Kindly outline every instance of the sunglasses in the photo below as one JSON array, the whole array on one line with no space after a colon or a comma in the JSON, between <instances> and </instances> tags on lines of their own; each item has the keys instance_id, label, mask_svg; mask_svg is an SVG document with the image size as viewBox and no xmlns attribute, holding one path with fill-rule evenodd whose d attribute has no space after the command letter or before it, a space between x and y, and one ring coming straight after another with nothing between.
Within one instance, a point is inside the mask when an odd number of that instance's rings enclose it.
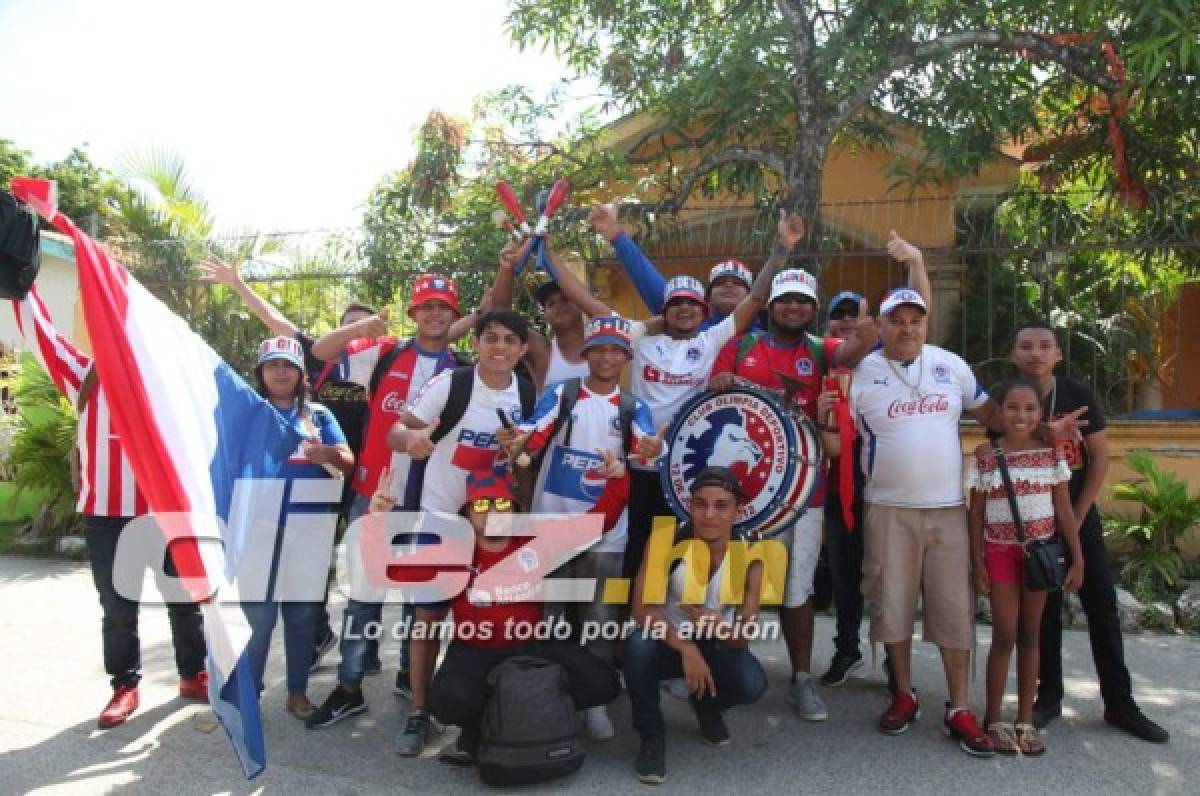
<instances>
[{"instance_id":1,"label":"sunglasses","mask_svg":"<svg viewBox=\"0 0 1200 796\"><path fill-rule=\"evenodd\" d=\"M513 504L511 500L507 498L480 498L471 502L470 507L477 513L485 513L491 510L499 512L511 512L513 508Z\"/></svg>"},{"instance_id":2,"label":"sunglasses","mask_svg":"<svg viewBox=\"0 0 1200 796\"><path fill-rule=\"evenodd\" d=\"M841 320L849 318L858 318L858 308L848 308L839 308L832 311L829 316L831 320Z\"/></svg>"}]
</instances>

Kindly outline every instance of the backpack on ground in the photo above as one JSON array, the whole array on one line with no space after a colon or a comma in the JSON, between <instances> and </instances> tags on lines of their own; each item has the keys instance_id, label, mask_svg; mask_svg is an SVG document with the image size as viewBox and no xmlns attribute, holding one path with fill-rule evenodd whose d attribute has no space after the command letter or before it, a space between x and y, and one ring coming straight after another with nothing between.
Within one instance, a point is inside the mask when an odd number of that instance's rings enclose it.
<instances>
[{"instance_id":1,"label":"backpack on ground","mask_svg":"<svg viewBox=\"0 0 1200 796\"><path fill-rule=\"evenodd\" d=\"M512 785L544 782L564 776L579 769L585 756L575 704L569 693L567 673L558 663L534 657L518 656L505 660L492 669L487 678L490 694L481 723L478 768L482 781L494 785Z\"/></svg>"}]
</instances>

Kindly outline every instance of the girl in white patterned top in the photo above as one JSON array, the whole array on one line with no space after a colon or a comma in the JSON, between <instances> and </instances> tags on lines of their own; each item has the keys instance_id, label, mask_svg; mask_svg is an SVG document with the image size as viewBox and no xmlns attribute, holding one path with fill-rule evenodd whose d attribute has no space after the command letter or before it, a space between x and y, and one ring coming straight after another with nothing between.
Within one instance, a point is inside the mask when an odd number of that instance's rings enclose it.
<instances>
[{"instance_id":1,"label":"girl in white patterned top","mask_svg":"<svg viewBox=\"0 0 1200 796\"><path fill-rule=\"evenodd\" d=\"M1023 379L1013 379L992 392L1001 409L1003 433L994 443L982 443L973 453L967 467L966 486L970 493L969 523L976 591L989 595L993 620L993 636L986 671L987 707L984 723L998 754L1037 756L1045 752L1045 745L1031 721L1037 682L1040 624L1048 592L1029 590L1024 584L1025 547L1020 543L994 449L999 446L1004 452L1027 542L1061 533L1068 546L1072 561L1063 588L1076 591L1082 582L1083 566L1076 521L1068 491L1070 472L1064 457L1052 447L1046 447L1035 435L1043 414L1037 387ZM999 720L1013 647L1017 646L1018 701L1017 721L1014 726Z\"/></svg>"}]
</instances>

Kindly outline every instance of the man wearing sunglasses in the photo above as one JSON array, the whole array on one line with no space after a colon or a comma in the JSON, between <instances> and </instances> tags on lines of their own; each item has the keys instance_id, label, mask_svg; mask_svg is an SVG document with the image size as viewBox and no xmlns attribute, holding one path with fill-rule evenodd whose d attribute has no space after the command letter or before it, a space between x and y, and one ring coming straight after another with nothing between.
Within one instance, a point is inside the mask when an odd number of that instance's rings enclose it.
<instances>
[{"instance_id":1,"label":"man wearing sunglasses","mask_svg":"<svg viewBox=\"0 0 1200 796\"><path fill-rule=\"evenodd\" d=\"M509 594L537 595L542 586L538 570L528 573L529 581L498 585L494 594L475 588L479 576L515 553L527 542L522 537L487 535L488 524L503 525L515 509L511 481L505 471L487 470L473 472L466 478L466 500L462 510L475 533L475 548L467 587L449 603L418 607L418 621L431 624L443 620L449 610L454 614L455 631L444 658L427 692L430 712L444 723L461 727L457 748L441 757L446 763L469 764L474 761L480 739L479 727L488 696L487 676L495 666L513 656L533 656L558 663L566 673L570 693L577 709L584 710L611 702L620 692L615 670L573 641L529 641L509 637L504 628L535 625L545 616L541 601L513 601ZM607 525L624 510L624 494L607 487L593 510L604 514ZM603 476L608 484L622 484L625 479L624 463L610 454L604 458ZM414 569L405 576L415 581L431 579L441 571ZM414 688L414 705L419 693ZM424 705L424 692L419 696Z\"/></svg>"}]
</instances>

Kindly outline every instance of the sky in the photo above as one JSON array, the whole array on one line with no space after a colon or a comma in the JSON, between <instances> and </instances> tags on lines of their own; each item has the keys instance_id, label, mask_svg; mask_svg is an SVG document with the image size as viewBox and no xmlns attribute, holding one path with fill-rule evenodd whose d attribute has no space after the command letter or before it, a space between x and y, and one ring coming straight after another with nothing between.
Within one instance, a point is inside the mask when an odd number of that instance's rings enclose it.
<instances>
[{"instance_id":1,"label":"sky","mask_svg":"<svg viewBox=\"0 0 1200 796\"><path fill-rule=\"evenodd\" d=\"M111 168L129 151L160 147L182 154L194 185L208 199L221 229L306 230L357 225L369 189L388 171L405 166L412 155L412 134L431 109L466 115L476 95L515 82L542 90L567 74L557 58L533 48L521 53L504 31L505 0L341 0L334 2L259 0L207 0L201 4L170 0L0 0L0 135L31 151L38 163L61 159L75 146L84 145L92 160Z\"/></svg>"}]
</instances>

